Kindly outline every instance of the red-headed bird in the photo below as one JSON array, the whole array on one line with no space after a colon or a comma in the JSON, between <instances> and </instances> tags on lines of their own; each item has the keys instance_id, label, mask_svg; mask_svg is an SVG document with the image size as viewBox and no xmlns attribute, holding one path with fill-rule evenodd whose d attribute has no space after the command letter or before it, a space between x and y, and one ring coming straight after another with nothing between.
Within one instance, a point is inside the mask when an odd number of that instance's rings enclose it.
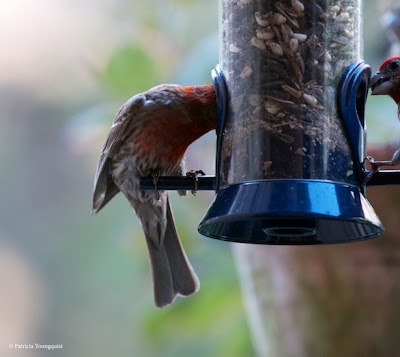
<instances>
[{"instance_id":1,"label":"red-headed bird","mask_svg":"<svg viewBox=\"0 0 400 357\"><path fill-rule=\"evenodd\" d=\"M388 59L381 65L376 73L372 78L370 82L370 86L372 90L372 95L390 95L398 106L398 116L400 121L400 55L396 55ZM400 147L394 154L390 161L378 161L370 160L374 171L377 171L380 166L395 166L400 164Z\"/></svg>"},{"instance_id":2,"label":"red-headed bird","mask_svg":"<svg viewBox=\"0 0 400 357\"><path fill-rule=\"evenodd\" d=\"M96 214L120 191L124 193L140 221L145 235L152 270L155 305L161 307L171 304L177 295L187 296L197 291L199 287L199 281L188 260L179 239L172 213L167 192L163 191L139 190L139 179L144 176L182 175L184 171L184 153L190 144L204 134L216 128L217 118L216 97L213 85L183 86L171 84L157 86L143 93L134 96L123 105L117 114L102 150L95 174L92 215ZM180 190L181 195L187 193Z\"/></svg>"}]
</instances>

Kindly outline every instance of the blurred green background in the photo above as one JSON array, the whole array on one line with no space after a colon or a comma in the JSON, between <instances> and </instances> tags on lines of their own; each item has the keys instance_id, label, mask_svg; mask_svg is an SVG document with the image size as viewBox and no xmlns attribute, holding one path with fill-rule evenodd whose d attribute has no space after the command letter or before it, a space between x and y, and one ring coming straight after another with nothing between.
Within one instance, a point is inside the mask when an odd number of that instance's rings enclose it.
<instances>
[{"instance_id":1,"label":"blurred green background","mask_svg":"<svg viewBox=\"0 0 400 357\"><path fill-rule=\"evenodd\" d=\"M112 0L36 0L3 0L0 5L0 41L2 48L0 59L0 160L1 164L0 185L0 356L43 356L44 350L8 348L10 344L62 344L64 349L53 352L61 356L241 356L254 356L243 307L230 244L204 238L197 233L197 226L213 197L213 192L200 192L195 196L179 197L172 192L172 204L181 238L201 282L201 290L191 298L177 300L173 306L160 310L154 308L148 258L142 231L125 198L119 195L96 218L90 215L93 178L99 153L114 116L120 106L127 98L156 84L171 82L187 85L210 83L210 71L218 61L218 4L216 0L150 0L144 1ZM389 98L378 97L369 99L367 109L370 144L399 142L400 126L396 118L396 108ZM384 12L389 3L369 0L365 2L365 58L375 70L387 56L388 47L377 16ZM202 169L208 174L214 174L215 133L209 133L188 149L186 163L187 169Z\"/></svg>"}]
</instances>

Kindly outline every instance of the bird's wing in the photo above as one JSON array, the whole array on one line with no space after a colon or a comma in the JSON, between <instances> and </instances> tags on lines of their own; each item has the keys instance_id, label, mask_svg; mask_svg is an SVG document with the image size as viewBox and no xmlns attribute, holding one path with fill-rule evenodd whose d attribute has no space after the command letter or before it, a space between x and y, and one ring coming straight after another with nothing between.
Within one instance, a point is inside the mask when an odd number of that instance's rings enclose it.
<instances>
[{"instance_id":1,"label":"bird's wing","mask_svg":"<svg viewBox=\"0 0 400 357\"><path fill-rule=\"evenodd\" d=\"M146 100L145 95L139 94L128 100L120 109L115 118L102 150L96 171L94 183L93 198L93 203L92 214L97 214L119 191L112 179L110 172L111 159L115 153L117 153L123 142L132 132L137 124L136 115L142 110Z\"/></svg>"}]
</instances>

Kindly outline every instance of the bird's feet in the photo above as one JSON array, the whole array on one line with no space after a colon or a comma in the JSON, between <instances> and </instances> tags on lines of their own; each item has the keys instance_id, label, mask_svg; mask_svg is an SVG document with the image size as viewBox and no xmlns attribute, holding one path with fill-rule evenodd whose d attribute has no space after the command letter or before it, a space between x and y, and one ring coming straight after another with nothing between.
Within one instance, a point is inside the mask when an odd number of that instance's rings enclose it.
<instances>
[{"instance_id":1,"label":"bird's feet","mask_svg":"<svg viewBox=\"0 0 400 357\"><path fill-rule=\"evenodd\" d=\"M375 161L374 157L368 156L365 158L367 159L371 167L367 174L364 178L363 183L364 184L370 180L374 174L378 172L380 167L383 166L393 166L396 164L392 161L394 160L388 161Z\"/></svg>"},{"instance_id":2,"label":"bird's feet","mask_svg":"<svg viewBox=\"0 0 400 357\"><path fill-rule=\"evenodd\" d=\"M160 176L160 172L158 171L154 171L152 175L153 178L154 188L155 199L158 201L160 198L160 196L158 188L158 181Z\"/></svg>"},{"instance_id":3,"label":"bird's feet","mask_svg":"<svg viewBox=\"0 0 400 357\"><path fill-rule=\"evenodd\" d=\"M191 191L194 196L196 195L198 188L198 176L200 175L204 176L205 175L204 171L200 170L195 170L197 171L192 170L186 173L186 177L192 178L194 180L194 184L195 188L192 190Z\"/></svg>"}]
</instances>

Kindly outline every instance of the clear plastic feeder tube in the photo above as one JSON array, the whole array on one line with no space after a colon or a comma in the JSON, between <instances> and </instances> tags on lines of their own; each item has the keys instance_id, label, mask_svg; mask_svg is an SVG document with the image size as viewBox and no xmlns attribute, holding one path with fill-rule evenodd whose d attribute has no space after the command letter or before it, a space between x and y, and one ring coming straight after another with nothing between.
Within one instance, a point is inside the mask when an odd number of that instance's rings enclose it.
<instances>
[{"instance_id":1,"label":"clear plastic feeder tube","mask_svg":"<svg viewBox=\"0 0 400 357\"><path fill-rule=\"evenodd\" d=\"M356 184L350 147L342 124L337 112L336 99L336 89L343 73L350 64L361 57L361 0L355 0L220 0L221 64L228 85L229 105L222 145L220 181L223 185L263 179L319 179Z\"/></svg>"}]
</instances>

